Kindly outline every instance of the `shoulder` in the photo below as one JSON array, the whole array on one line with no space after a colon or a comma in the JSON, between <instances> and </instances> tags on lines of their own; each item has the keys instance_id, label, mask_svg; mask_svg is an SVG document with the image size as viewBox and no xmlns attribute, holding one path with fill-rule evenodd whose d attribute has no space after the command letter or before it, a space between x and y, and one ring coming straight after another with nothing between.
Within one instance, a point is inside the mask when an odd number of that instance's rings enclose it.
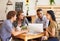
<instances>
[{"instance_id":1,"label":"shoulder","mask_svg":"<svg viewBox=\"0 0 60 41\"><path fill-rule=\"evenodd\" d=\"M52 23L53 25L57 25L57 24L54 20Z\"/></svg>"},{"instance_id":2,"label":"shoulder","mask_svg":"<svg viewBox=\"0 0 60 41\"><path fill-rule=\"evenodd\" d=\"M28 21L28 19L26 18L24 18L24 21Z\"/></svg>"},{"instance_id":3,"label":"shoulder","mask_svg":"<svg viewBox=\"0 0 60 41\"><path fill-rule=\"evenodd\" d=\"M12 27L12 24L10 20L5 20L2 25L2 27L8 28L6 27Z\"/></svg>"},{"instance_id":4,"label":"shoulder","mask_svg":"<svg viewBox=\"0 0 60 41\"><path fill-rule=\"evenodd\" d=\"M5 24L10 24L10 20L6 20L2 23Z\"/></svg>"},{"instance_id":5,"label":"shoulder","mask_svg":"<svg viewBox=\"0 0 60 41\"><path fill-rule=\"evenodd\" d=\"M54 21L52 22L51 23L52 27L57 27L57 23Z\"/></svg>"},{"instance_id":6,"label":"shoulder","mask_svg":"<svg viewBox=\"0 0 60 41\"><path fill-rule=\"evenodd\" d=\"M13 26L11 21L9 20L5 20L5 22L4 20L5 26Z\"/></svg>"},{"instance_id":7,"label":"shoulder","mask_svg":"<svg viewBox=\"0 0 60 41\"><path fill-rule=\"evenodd\" d=\"M39 18L37 18L36 17L35 22L39 21Z\"/></svg>"},{"instance_id":8,"label":"shoulder","mask_svg":"<svg viewBox=\"0 0 60 41\"><path fill-rule=\"evenodd\" d=\"M36 20L39 20L39 18L36 18Z\"/></svg>"},{"instance_id":9,"label":"shoulder","mask_svg":"<svg viewBox=\"0 0 60 41\"><path fill-rule=\"evenodd\" d=\"M54 25L57 26L57 22L53 22Z\"/></svg>"}]
</instances>

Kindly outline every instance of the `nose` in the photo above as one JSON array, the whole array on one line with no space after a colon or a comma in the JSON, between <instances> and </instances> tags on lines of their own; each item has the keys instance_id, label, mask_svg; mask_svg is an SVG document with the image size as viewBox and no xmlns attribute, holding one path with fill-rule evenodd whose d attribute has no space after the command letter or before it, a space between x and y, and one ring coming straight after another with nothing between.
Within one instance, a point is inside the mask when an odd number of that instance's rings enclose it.
<instances>
[{"instance_id":1,"label":"nose","mask_svg":"<svg viewBox=\"0 0 60 41\"><path fill-rule=\"evenodd\" d=\"M17 17L16 16L16 18L17 18Z\"/></svg>"}]
</instances>

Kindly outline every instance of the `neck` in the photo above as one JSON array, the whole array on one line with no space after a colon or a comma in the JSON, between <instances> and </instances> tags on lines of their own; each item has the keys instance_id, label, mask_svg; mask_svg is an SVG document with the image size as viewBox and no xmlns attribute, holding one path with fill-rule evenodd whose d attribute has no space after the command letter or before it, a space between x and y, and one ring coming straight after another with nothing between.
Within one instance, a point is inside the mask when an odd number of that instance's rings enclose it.
<instances>
[{"instance_id":1,"label":"neck","mask_svg":"<svg viewBox=\"0 0 60 41\"><path fill-rule=\"evenodd\" d=\"M11 19L10 20L13 24L13 19Z\"/></svg>"},{"instance_id":2,"label":"neck","mask_svg":"<svg viewBox=\"0 0 60 41\"><path fill-rule=\"evenodd\" d=\"M19 18L18 23L21 23L21 19L20 20Z\"/></svg>"},{"instance_id":3,"label":"neck","mask_svg":"<svg viewBox=\"0 0 60 41\"><path fill-rule=\"evenodd\" d=\"M21 21L21 19L17 20L20 21Z\"/></svg>"},{"instance_id":4,"label":"neck","mask_svg":"<svg viewBox=\"0 0 60 41\"><path fill-rule=\"evenodd\" d=\"M42 16L38 18L42 19L44 17Z\"/></svg>"},{"instance_id":5,"label":"neck","mask_svg":"<svg viewBox=\"0 0 60 41\"><path fill-rule=\"evenodd\" d=\"M54 21L52 20L51 18L50 22Z\"/></svg>"},{"instance_id":6,"label":"neck","mask_svg":"<svg viewBox=\"0 0 60 41\"><path fill-rule=\"evenodd\" d=\"M41 21L43 17L40 17L40 19Z\"/></svg>"}]
</instances>

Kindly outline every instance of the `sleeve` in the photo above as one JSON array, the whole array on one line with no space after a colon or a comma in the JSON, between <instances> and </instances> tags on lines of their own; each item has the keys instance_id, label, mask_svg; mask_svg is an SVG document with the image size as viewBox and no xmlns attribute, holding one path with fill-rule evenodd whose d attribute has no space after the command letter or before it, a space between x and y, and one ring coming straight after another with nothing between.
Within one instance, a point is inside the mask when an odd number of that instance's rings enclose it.
<instances>
[{"instance_id":1,"label":"sleeve","mask_svg":"<svg viewBox=\"0 0 60 41\"><path fill-rule=\"evenodd\" d=\"M53 22L52 25L53 28L57 28L57 23Z\"/></svg>"},{"instance_id":2,"label":"sleeve","mask_svg":"<svg viewBox=\"0 0 60 41\"><path fill-rule=\"evenodd\" d=\"M13 26L16 28L18 24L16 21L14 23L13 21Z\"/></svg>"},{"instance_id":3,"label":"sleeve","mask_svg":"<svg viewBox=\"0 0 60 41\"><path fill-rule=\"evenodd\" d=\"M27 18L25 18L25 21L28 26L28 22L29 23Z\"/></svg>"},{"instance_id":4,"label":"sleeve","mask_svg":"<svg viewBox=\"0 0 60 41\"><path fill-rule=\"evenodd\" d=\"M38 23L37 19L38 20L37 18L34 22L34 23Z\"/></svg>"},{"instance_id":5,"label":"sleeve","mask_svg":"<svg viewBox=\"0 0 60 41\"><path fill-rule=\"evenodd\" d=\"M7 31L11 33L13 29L13 27L11 23L7 22L5 23L6 29Z\"/></svg>"}]
</instances>

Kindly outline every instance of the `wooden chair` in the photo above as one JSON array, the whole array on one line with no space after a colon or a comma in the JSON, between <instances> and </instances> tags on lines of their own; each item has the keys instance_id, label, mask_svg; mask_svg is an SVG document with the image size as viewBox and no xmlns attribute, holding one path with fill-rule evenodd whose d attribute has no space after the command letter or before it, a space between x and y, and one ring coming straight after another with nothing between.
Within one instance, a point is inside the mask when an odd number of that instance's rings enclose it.
<instances>
[{"instance_id":1,"label":"wooden chair","mask_svg":"<svg viewBox=\"0 0 60 41\"><path fill-rule=\"evenodd\" d=\"M58 26L56 30L56 34L58 39L60 37L59 33L60 35L60 25L59 27L60 24L58 24Z\"/></svg>"}]
</instances>

